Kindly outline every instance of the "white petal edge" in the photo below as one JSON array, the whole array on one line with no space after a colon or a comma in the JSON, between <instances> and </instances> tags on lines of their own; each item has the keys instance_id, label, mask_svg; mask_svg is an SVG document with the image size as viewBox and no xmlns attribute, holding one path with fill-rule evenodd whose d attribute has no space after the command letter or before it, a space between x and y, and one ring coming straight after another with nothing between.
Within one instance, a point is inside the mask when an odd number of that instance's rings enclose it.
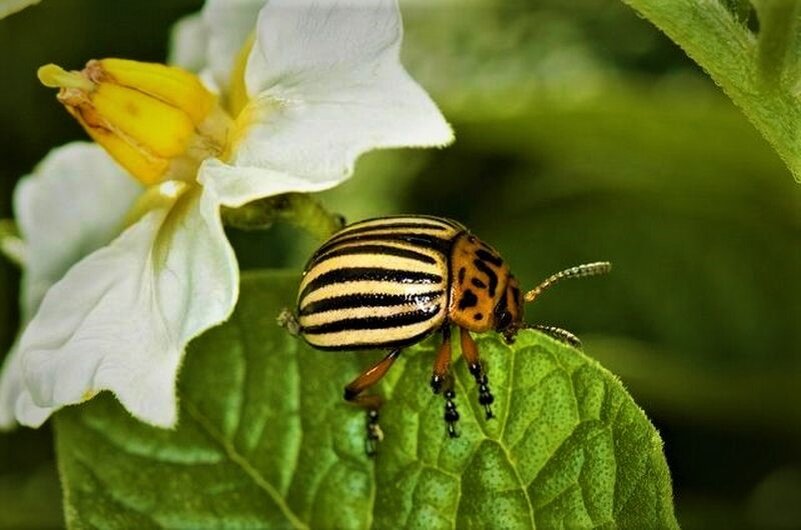
<instances>
[{"instance_id":1,"label":"white petal edge","mask_svg":"<svg viewBox=\"0 0 801 530\"><path fill-rule=\"evenodd\" d=\"M32 5L38 4L41 0L0 0L0 19L15 13Z\"/></svg>"},{"instance_id":2,"label":"white petal edge","mask_svg":"<svg viewBox=\"0 0 801 530\"><path fill-rule=\"evenodd\" d=\"M20 231L26 246L27 265L23 273L21 291L23 323L33 315L47 290L66 273L69 268L85 256L109 242L122 231L125 215L143 189L131 178L96 144L75 142L53 150L39 163L31 174L22 178L14 193L14 208Z\"/></svg>"},{"instance_id":3,"label":"white petal edge","mask_svg":"<svg viewBox=\"0 0 801 530\"><path fill-rule=\"evenodd\" d=\"M209 37L209 32L201 13L194 13L181 18L171 27L168 54L168 63L196 73L204 69L207 63L207 45Z\"/></svg>"},{"instance_id":4,"label":"white petal edge","mask_svg":"<svg viewBox=\"0 0 801 530\"><path fill-rule=\"evenodd\" d=\"M24 382L20 352L17 340L12 347L5 358L0 376L0 430L9 430L17 425L15 413L16 404L24 392ZM32 419L37 419L41 423L50 415L49 411L34 406L29 409L29 414Z\"/></svg>"},{"instance_id":5,"label":"white petal edge","mask_svg":"<svg viewBox=\"0 0 801 530\"><path fill-rule=\"evenodd\" d=\"M22 178L14 193L14 207L20 231L25 240L27 263L21 278L21 310L22 330L34 314L47 290L66 273L69 268L87 254L108 243L123 229L122 223L126 213L141 191L141 187L121 170L102 149L92 143L76 142L52 150L36 167L32 173ZM16 341L4 360L0 377L0 429L9 429L15 426L15 407L24 389L20 350ZM44 421L49 414L49 410L36 407L31 403L28 416L38 422Z\"/></svg>"},{"instance_id":6,"label":"white petal edge","mask_svg":"<svg viewBox=\"0 0 801 530\"><path fill-rule=\"evenodd\" d=\"M265 0L207 0L202 10L202 15L208 36L206 48L206 65L215 87L227 87L229 83L234 64L240 51L250 35L254 32L259 11L265 5Z\"/></svg>"},{"instance_id":7,"label":"white petal edge","mask_svg":"<svg viewBox=\"0 0 801 530\"><path fill-rule=\"evenodd\" d=\"M235 208L257 199L292 192L312 193L331 188L338 184L340 180L316 181L258 167L242 167L232 166L217 159L207 159L200 167L198 180L204 188L216 195L221 205Z\"/></svg>"},{"instance_id":8,"label":"white petal edge","mask_svg":"<svg viewBox=\"0 0 801 530\"><path fill-rule=\"evenodd\" d=\"M316 2L309 0L278 0L269 2L259 15L256 44L251 53L246 71L246 83L253 100L236 122L242 130L230 161L233 166L260 167L305 178L313 182L342 181L352 174L355 161L362 153L376 148L444 146L454 140L451 128L429 96L405 71L399 58L402 29L397 3L391 0L377 0L373 2Z\"/></svg>"},{"instance_id":9,"label":"white petal edge","mask_svg":"<svg viewBox=\"0 0 801 530\"><path fill-rule=\"evenodd\" d=\"M15 404L23 389L23 384L22 369L18 346L16 341L4 359L0 373L0 429L9 429L15 426L16 422L14 411Z\"/></svg>"},{"instance_id":10,"label":"white petal edge","mask_svg":"<svg viewBox=\"0 0 801 530\"><path fill-rule=\"evenodd\" d=\"M142 421L160 427L173 427L177 420L176 377L188 342L207 329L224 321L230 316L238 295L238 270L233 251L226 240L219 214L219 201L212 191L192 187L170 207L150 212L109 245L93 253L76 265L48 291L36 315L27 327L19 343L26 388L16 403L17 420L22 424L37 427L43 420L41 408L51 412L63 406L81 402L104 390L110 390L133 416Z\"/></svg>"}]
</instances>

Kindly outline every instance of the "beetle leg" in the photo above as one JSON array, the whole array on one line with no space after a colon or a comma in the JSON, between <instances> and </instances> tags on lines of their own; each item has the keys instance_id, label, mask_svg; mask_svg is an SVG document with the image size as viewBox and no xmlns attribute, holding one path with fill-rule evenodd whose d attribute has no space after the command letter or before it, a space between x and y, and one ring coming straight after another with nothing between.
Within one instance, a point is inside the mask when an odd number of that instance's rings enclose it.
<instances>
[{"instance_id":1,"label":"beetle leg","mask_svg":"<svg viewBox=\"0 0 801 530\"><path fill-rule=\"evenodd\" d=\"M542 332L561 342L578 349L582 349L582 344L580 339L572 333L568 331L558 327L547 325L527 325L527 329L534 329Z\"/></svg>"},{"instance_id":2,"label":"beetle leg","mask_svg":"<svg viewBox=\"0 0 801 530\"><path fill-rule=\"evenodd\" d=\"M433 372L430 384L435 394L439 394L444 390L443 397L445 398L444 419L447 425L447 430L449 437L454 438L458 437L459 433L456 429L456 424L459 418L455 402L455 392L453 386L453 381L450 371L450 364L452 353L450 337L451 332L450 325L446 324L442 329L442 335L443 339L436 356L433 369Z\"/></svg>"},{"instance_id":3,"label":"beetle leg","mask_svg":"<svg viewBox=\"0 0 801 530\"><path fill-rule=\"evenodd\" d=\"M430 383L431 387L435 394L439 394L442 390L445 383L449 376L450 363L451 359L451 345L450 338L451 332L450 325L446 324L442 329L442 342L438 349L435 359L432 376Z\"/></svg>"},{"instance_id":4,"label":"beetle leg","mask_svg":"<svg viewBox=\"0 0 801 530\"><path fill-rule=\"evenodd\" d=\"M490 391L488 384L488 379L482 363L479 357L477 345L471 336L468 330L464 328L460 328L461 348L469 369L475 380L479 391L479 403L484 407L486 419L490 419L494 417L491 406L494 401L494 397Z\"/></svg>"},{"instance_id":5,"label":"beetle leg","mask_svg":"<svg viewBox=\"0 0 801 530\"><path fill-rule=\"evenodd\" d=\"M374 394L360 395L366 390L380 381L400 354L401 349L393 349L384 358L366 370L345 387L344 394L344 399L349 402L365 408L367 412L365 449L368 456L374 456L376 452L376 446L383 438L383 433L378 422L379 418L378 410L383 402L380 396Z\"/></svg>"},{"instance_id":6,"label":"beetle leg","mask_svg":"<svg viewBox=\"0 0 801 530\"><path fill-rule=\"evenodd\" d=\"M443 394L446 400L444 410L444 418L447 424L447 431L450 438L458 438L459 434L455 427L459 419L459 414L456 409L456 405L454 401L455 397L455 392L452 387L452 379L449 379L451 382L448 389Z\"/></svg>"}]
</instances>

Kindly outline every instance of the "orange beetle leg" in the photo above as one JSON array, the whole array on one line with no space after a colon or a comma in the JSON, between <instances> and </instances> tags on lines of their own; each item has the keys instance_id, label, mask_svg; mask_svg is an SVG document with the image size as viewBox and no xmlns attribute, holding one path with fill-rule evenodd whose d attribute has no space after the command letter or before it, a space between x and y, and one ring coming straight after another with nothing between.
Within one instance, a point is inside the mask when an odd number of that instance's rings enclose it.
<instances>
[{"instance_id":1,"label":"orange beetle leg","mask_svg":"<svg viewBox=\"0 0 801 530\"><path fill-rule=\"evenodd\" d=\"M374 394L366 395L360 394L380 381L400 354L400 348L391 351L381 360L366 370L344 388L344 400L367 409L366 432L365 449L369 457L375 455L377 443L383 439L383 433L378 422L379 418L378 410L383 402L380 396Z\"/></svg>"},{"instance_id":2,"label":"orange beetle leg","mask_svg":"<svg viewBox=\"0 0 801 530\"><path fill-rule=\"evenodd\" d=\"M446 324L442 329L443 341L439 348L435 359L432 376L430 384L435 394L439 394L444 388L443 397L445 398L444 419L447 425L447 430L449 437L454 438L460 436L455 426L459 419L459 415L454 400L456 395L453 386L453 381L450 371L450 364L452 352L450 338L450 325Z\"/></svg>"},{"instance_id":3,"label":"orange beetle leg","mask_svg":"<svg viewBox=\"0 0 801 530\"><path fill-rule=\"evenodd\" d=\"M479 403L484 407L486 419L490 419L494 417L491 406L494 401L494 397L490 391L488 384L488 379L486 373L479 357L477 345L471 336L468 330L460 327L460 334L462 353L468 365L469 370L476 382L479 392Z\"/></svg>"}]
</instances>

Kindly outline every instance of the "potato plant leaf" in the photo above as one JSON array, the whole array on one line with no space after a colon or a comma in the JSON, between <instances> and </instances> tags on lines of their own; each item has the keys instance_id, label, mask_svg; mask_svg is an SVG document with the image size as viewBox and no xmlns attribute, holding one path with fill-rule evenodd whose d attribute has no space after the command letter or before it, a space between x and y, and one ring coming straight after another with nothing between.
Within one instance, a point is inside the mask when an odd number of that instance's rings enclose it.
<instances>
[{"instance_id":1,"label":"potato plant leaf","mask_svg":"<svg viewBox=\"0 0 801 530\"><path fill-rule=\"evenodd\" d=\"M315 352L275 325L276 314L293 300L298 276L284 271L244 274L239 305L232 319L192 343L180 379L181 421L174 431L151 428L135 421L108 394L56 414L57 451L65 495L67 524L74 528L185 527L243 528L250 527L437 528L567 526L675 527L670 479L658 434L615 377L582 353L534 332L523 332L511 347L491 333L478 340L488 365L497 418L487 423L477 402L475 385L461 358L454 363L461 438L448 440L442 420L443 400L428 389L434 344L431 340L407 350L388 375L380 391L389 399L381 412L385 437L375 460L364 456L364 414L341 401L342 386L377 355Z\"/></svg>"},{"instance_id":2,"label":"potato plant leaf","mask_svg":"<svg viewBox=\"0 0 801 530\"><path fill-rule=\"evenodd\" d=\"M704 69L746 115L780 155L797 181L801 181L801 147L797 139L801 129L801 107L799 103L799 82L801 78L801 39L799 20L801 2L793 0L679 0L668 2L657 0L623 0L664 32ZM749 29L749 17L753 17L752 25L759 30Z\"/></svg>"}]
</instances>

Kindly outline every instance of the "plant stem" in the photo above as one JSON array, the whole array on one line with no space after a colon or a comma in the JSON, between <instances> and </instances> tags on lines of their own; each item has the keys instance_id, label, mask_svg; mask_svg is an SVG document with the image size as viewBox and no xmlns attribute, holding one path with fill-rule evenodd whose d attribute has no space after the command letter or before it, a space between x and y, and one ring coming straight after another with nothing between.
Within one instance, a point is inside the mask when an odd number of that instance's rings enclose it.
<instances>
[{"instance_id":1,"label":"plant stem","mask_svg":"<svg viewBox=\"0 0 801 530\"><path fill-rule=\"evenodd\" d=\"M288 193L251 202L239 208L224 208L222 212L223 218L226 225L245 230L255 230L269 228L276 221L288 222L303 229L318 239L322 240L326 239L343 227L344 221L341 216L330 212L315 198L310 195L301 193Z\"/></svg>"},{"instance_id":2,"label":"plant stem","mask_svg":"<svg viewBox=\"0 0 801 530\"><path fill-rule=\"evenodd\" d=\"M771 90L779 88L784 80L784 74L787 70L788 54L795 42L798 24L798 2L787 0L755 0L753 3L757 12L760 27L758 36L757 53L757 59L760 76L764 89Z\"/></svg>"},{"instance_id":3,"label":"plant stem","mask_svg":"<svg viewBox=\"0 0 801 530\"><path fill-rule=\"evenodd\" d=\"M11 219L0 219L0 253L9 261L20 267L24 267L26 263L25 254L25 246L23 241L20 236L16 223Z\"/></svg>"}]
</instances>

